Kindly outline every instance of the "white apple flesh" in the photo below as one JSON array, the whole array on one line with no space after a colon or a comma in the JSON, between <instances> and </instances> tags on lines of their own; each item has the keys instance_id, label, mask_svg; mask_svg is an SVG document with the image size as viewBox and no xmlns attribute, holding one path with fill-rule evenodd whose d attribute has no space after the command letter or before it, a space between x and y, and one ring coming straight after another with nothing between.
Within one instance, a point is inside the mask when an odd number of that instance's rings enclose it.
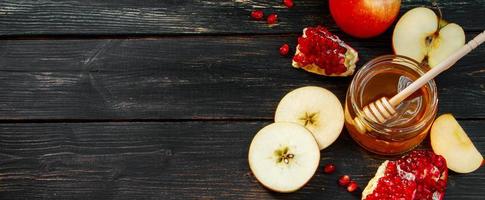
<instances>
[{"instance_id":1,"label":"white apple flesh","mask_svg":"<svg viewBox=\"0 0 485 200\"><path fill-rule=\"evenodd\" d=\"M308 129L312 133L321 149L325 148L332 144L337 139L341 132L344 124L344 114L342 106L337 97L331 92L323 88L314 86L307 86L293 90L283 97L276 110L275 117L275 122L293 122L301 125Z\"/></svg>"},{"instance_id":2,"label":"white apple flesh","mask_svg":"<svg viewBox=\"0 0 485 200\"><path fill-rule=\"evenodd\" d=\"M274 191L287 193L295 191L304 186L315 173L319 164L320 156L318 145L310 132L300 125L293 123L280 122L268 125L259 131L253 139L250 145L248 159L250 168L255 176L262 185Z\"/></svg>"},{"instance_id":3,"label":"white apple flesh","mask_svg":"<svg viewBox=\"0 0 485 200\"><path fill-rule=\"evenodd\" d=\"M436 154L441 155L445 158L449 169L459 173L469 173L474 171L480 167L483 161L483 157L474 145L463 129L451 114L444 114L437 118L433 124L431 130L430 137L432 149Z\"/></svg>"},{"instance_id":4,"label":"white apple flesh","mask_svg":"<svg viewBox=\"0 0 485 200\"><path fill-rule=\"evenodd\" d=\"M438 37L434 38L431 44L430 49L428 55L428 64L432 67L437 65L444 60L450 55L456 51L460 48L465 44L465 36L464 31L458 24L450 23L439 30Z\"/></svg>"},{"instance_id":5,"label":"white apple flesh","mask_svg":"<svg viewBox=\"0 0 485 200\"><path fill-rule=\"evenodd\" d=\"M423 7L419 7L408 11L400 18L395 27L393 34L392 41L395 54L406 56L412 58L420 63L425 59L430 67L434 67L465 44L465 34L463 30L458 24L450 23L440 27L440 20L433 10Z\"/></svg>"}]
</instances>

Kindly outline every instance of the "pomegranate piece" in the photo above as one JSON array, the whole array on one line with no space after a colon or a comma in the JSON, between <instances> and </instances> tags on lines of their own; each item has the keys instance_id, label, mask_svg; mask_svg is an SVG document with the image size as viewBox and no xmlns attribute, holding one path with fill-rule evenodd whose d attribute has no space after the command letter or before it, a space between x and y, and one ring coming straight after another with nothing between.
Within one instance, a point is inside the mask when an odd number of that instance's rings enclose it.
<instances>
[{"instance_id":1,"label":"pomegranate piece","mask_svg":"<svg viewBox=\"0 0 485 200\"><path fill-rule=\"evenodd\" d=\"M434 154L432 151L426 150L416 150L396 161L385 161L379 168L374 178L370 180L362 194L363 199L367 200L390 199L390 200L395 199L412 200L416 199L423 200L441 200L444 196L448 175L448 170L446 162L442 156Z\"/></svg>"},{"instance_id":2,"label":"pomegranate piece","mask_svg":"<svg viewBox=\"0 0 485 200\"><path fill-rule=\"evenodd\" d=\"M277 14L274 13L270 14L267 18L267 23L270 25L277 23L278 19L278 18Z\"/></svg>"},{"instance_id":3,"label":"pomegranate piece","mask_svg":"<svg viewBox=\"0 0 485 200\"><path fill-rule=\"evenodd\" d=\"M296 68L300 68L313 73L329 76L347 76L352 75L355 70L356 63L358 60L358 53L352 48L339 39L337 36L332 34L324 26L318 26L316 27L308 27L303 30L303 35L298 38L298 45L294 56L292 65Z\"/></svg>"},{"instance_id":4,"label":"pomegranate piece","mask_svg":"<svg viewBox=\"0 0 485 200\"><path fill-rule=\"evenodd\" d=\"M324 173L329 174L331 174L335 172L336 168L337 167L333 164L329 163L330 164L326 164L324 167Z\"/></svg>"},{"instance_id":5,"label":"pomegranate piece","mask_svg":"<svg viewBox=\"0 0 485 200\"><path fill-rule=\"evenodd\" d=\"M259 10L253 10L251 13L251 18L255 20L259 20L258 21L263 19L264 14L263 11Z\"/></svg>"},{"instance_id":6,"label":"pomegranate piece","mask_svg":"<svg viewBox=\"0 0 485 200\"><path fill-rule=\"evenodd\" d=\"M283 0L283 4L288 8L292 8L294 5L293 0Z\"/></svg>"},{"instance_id":7,"label":"pomegranate piece","mask_svg":"<svg viewBox=\"0 0 485 200\"><path fill-rule=\"evenodd\" d=\"M347 186L350 182L350 177L348 175L344 175L340 177L338 181L339 185L342 186Z\"/></svg>"},{"instance_id":8,"label":"pomegranate piece","mask_svg":"<svg viewBox=\"0 0 485 200\"><path fill-rule=\"evenodd\" d=\"M279 52L281 56L287 56L289 52L289 46L288 44L284 44L279 48Z\"/></svg>"}]
</instances>

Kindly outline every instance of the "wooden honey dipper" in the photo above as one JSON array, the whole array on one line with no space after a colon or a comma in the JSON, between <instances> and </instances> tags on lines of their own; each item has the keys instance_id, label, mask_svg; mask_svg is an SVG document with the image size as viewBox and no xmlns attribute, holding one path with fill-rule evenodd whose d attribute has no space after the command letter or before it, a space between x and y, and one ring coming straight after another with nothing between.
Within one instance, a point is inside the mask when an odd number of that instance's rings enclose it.
<instances>
[{"instance_id":1,"label":"wooden honey dipper","mask_svg":"<svg viewBox=\"0 0 485 200\"><path fill-rule=\"evenodd\" d=\"M478 35L458 50L436 66L427 72L404 89L390 99L383 97L369 104L363 108L363 112L365 117L379 123L384 123L392 117L396 112L395 108L404 100L420 88L439 74L449 68L460 59L485 41L485 31ZM367 128L362 122L360 118L356 117L354 120L356 127L360 132L364 132Z\"/></svg>"}]
</instances>

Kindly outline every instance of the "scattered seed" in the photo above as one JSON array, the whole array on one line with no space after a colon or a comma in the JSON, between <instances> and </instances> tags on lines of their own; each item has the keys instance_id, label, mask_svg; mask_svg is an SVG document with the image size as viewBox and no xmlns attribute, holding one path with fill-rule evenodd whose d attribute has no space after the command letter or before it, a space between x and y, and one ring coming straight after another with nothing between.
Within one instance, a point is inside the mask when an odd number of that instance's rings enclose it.
<instances>
[{"instance_id":1,"label":"scattered seed","mask_svg":"<svg viewBox=\"0 0 485 200\"><path fill-rule=\"evenodd\" d=\"M259 10L253 10L251 13L251 18L254 20L258 20L258 21L263 19L264 15L263 11Z\"/></svg>"},{"instance_id":2,"label":"scattered seed","mask_svg":"<svg viewBox=\"0 0 485 200\"><path fill-rule=\"evenodd\" d=\"M284 44L279 48L279 52L281 56L287 56L289 52L289 46L288 44Z\"/></svg>"},{"instance_id":3,"label":"scattered seed","mask_svg":"<svg viewBox=\"0 0 485 200\"><path fill-rule=\"evenodd\" d=\"M288 8L292 8L294 5L293 0L283 0L283 4Z\"/></svg>"},{"instance_id":4,"label":"scattered seed","mask_svg":"<svg viewBox=\"0 0 485 200\"><path fill-rule=\"evenodd\" d=\"M342 186L347 186L350 182L350 177L348 175L344 175L340 177L338 181L339 185Z\"/></svg>"},{"instance_id":5,"label":"scattered seed","mask_svg":"<svg viewBox=\"0 0 485 200\"><path fill-rule=\"evenodd\" d=\"M267 18L267 23L271 25L276 23L278 22L278 18L277 14L274 13L270 14Z\"/></svg>"},{"instance_id":6,"label":"scattered seed","mask_svg":"<svg viewBox=\"0 0 485 200\"><path fill-rule=\"evenodd\" d=\"M355 181L351 181L347 187L347 191L350 192L354 192L356 189L357 191L358 185Z\"/></svg>"},{"instance_id":7,"label":"scattered seed","mask_svg":"<svg viewBox=\"0 0 485 200\"><path fill-rule=\"evenodd\" d=\"M324 167L324 172L327 174L331 174L335 172L336 168L336 166L334 164L330 163L328 165L327 163Z\"/></svg>"}]
</instances>

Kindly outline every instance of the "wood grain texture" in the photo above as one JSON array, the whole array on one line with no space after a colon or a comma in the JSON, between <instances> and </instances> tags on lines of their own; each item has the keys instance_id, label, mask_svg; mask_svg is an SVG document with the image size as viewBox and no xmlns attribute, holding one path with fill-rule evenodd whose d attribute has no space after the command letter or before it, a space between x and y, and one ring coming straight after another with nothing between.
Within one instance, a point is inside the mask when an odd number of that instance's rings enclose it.
<instances>
[{"instance_id":1,"label":"wood grain texture","mask_svg":"<svg viewBox=\"0 0 485 200\"><path fill-rule=\"evenodd\" d=\"M252 138L257 131L271 122L168 122L164 123L110 123L0 124L0 199L201 199L320 199L328 197L335 199L358 199L336 184L339 175L348 174L363 187L370 179L383 159L364 151L344 132L334 145L322 151L320 166L316 175L302 190L290 195L272 193L263 188L251 174L247 162L247 151ZM446 194L447 199L476 199L485 196L484 186L485 167L475 172L462 175L451 173ZM485 128L484 121L462 121L461 123L468 132L480 152L485 153L485 136L481 133ZM337 165L337 173L330 175L323 174L322 166L330 161ZM420 148L429 148L427 143Z\"/></svg>"},{"instance_id":2,"label":"wood grain texture","mask_svg":"<svg viewBox=\"0 0 485 200\"><path fill-rule=\"evenodd\" d=\"M321 165L315 177L302 190L290 195L270 192L262 187L248 169L247 152L251 139L258 130L271 122L277 103L284 94L295 88L306 85L316 85L328 88L342 101L351 78L331 78L314 75L290 67L290 58L280 58L277 49L283 43L295 44L297 36L304 26L320 24L327 26L360 52L360 66L376 56L391 53L390 30L382 36L369 40L356 40L338 31L328 11L327 0L295 1L296 6L288 11L277 1L255 0L115 0L0 0L0 38L21 39L35 38L41 40L0 40L0 199L359 199L336 185L338 175L348 174L362 186L370 179L383 159L363 150L344 132L335 144L322 152ZM481 153L485 153L485 114L483 110L485 103L485 47L480 47L438 78L440 113L450 112L459 118ZM462 25L470 38L483 29L485 0L455 1L439 1L446 19ZM445 199L481 199L485 194L485 167L475 172L463 175L451 173ZM264 22L249 21L249 12L256 8L278 13L280 24L270 29ZM406 11L417 6L431 4L426 0L403 0L401 15ZM334 162L338 168L336 175L324 175L321 167L328 162ZM419 148L430 148L427 141ZM68 41L64 38L80 38Z\"/></svg>"},{"instance_id":3,"label":"wood grain texture","mask_svg":"<svg viewBox=\"0 0 485 200\"><path fill-rule=\"evenodd\" d=\"M296 33L301 31L304 26L319 24L324 24L335 31L336 27L329 13L328 0L317 0L295 1L295 8L287 9L278 1L256 0L166 0L162 1L154 0L120 0L116 1L96 0L22 0L1 0L0 5L0 36L64 35L149 35L198 34L225 34L238 33L242 34L255 33ZM481 19L485 19L485 0L478 0L458 1L449 0L445 1L438 1L446 20L460 24L466 30L483 30L483 24ZM249 12L255 8L264 9L266 15L274 12L279 15L280 22L277 27L269 28L265 22L257 22L249 20ZM410 9L419 6L432 6L429 0L403 0L401 14Z\"/></svg>"},{"instance_id":4,"label":"wood grain texture","mask_svg":"<svg viewBox=\"0 0 485 200\"><path fill-rule=\"evenodd\" d=\"M290 58L282 58L278 53L278 47L284 42L294 45L297 35L283 36L205 37L173 37L152 39L100 40L0 40L0 92L0 119L176 119L272 119L276 105L287 92L300 86L315 85L324 87L334 92L343 102L347 88L351 78L332 78L315 75L290 67ZM450 112L459 118L484 118L485 114L482 109L485 105L484 47L479 47L449 70L437 78L440 102L439 106L440 112ZM344 36L343 39L347 41L359 51L361 56L358 67L376 56L391 53L390 38L385 36L372 40L357 40Z\"/></svg>"}]
</instances>

